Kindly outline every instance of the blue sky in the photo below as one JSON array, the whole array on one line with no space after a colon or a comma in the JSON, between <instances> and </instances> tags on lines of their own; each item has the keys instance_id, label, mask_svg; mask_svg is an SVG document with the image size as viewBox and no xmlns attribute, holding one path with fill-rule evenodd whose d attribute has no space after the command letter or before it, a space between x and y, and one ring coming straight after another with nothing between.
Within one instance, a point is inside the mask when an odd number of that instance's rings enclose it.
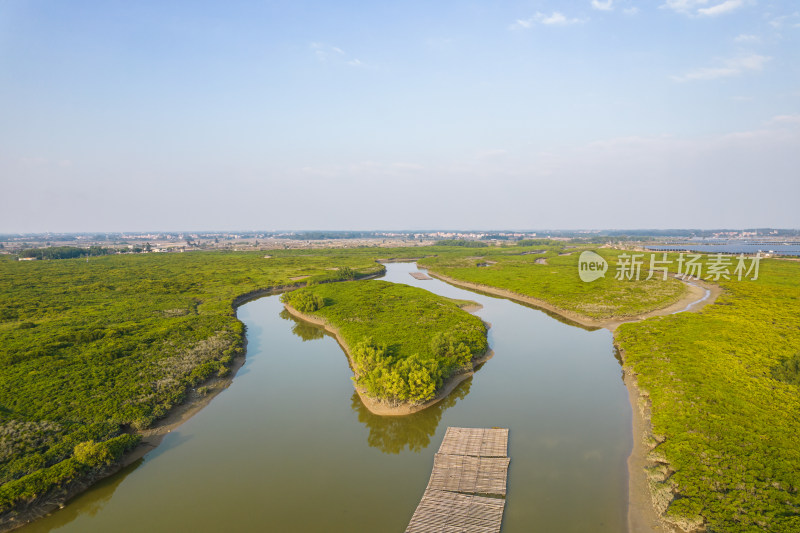
<instances>
[{"instance_id":1,"label":"blue sky","mask_svg":"<svg viewBox=\"0 0 800 533\"><path fill-rule=\"evenodd\" d=\"M800 6L794 1L728 0L461 2L47 2L3 0L0 9L0 232L126 230L487 228L800 227Z\"/></svg>"}]
</instances>

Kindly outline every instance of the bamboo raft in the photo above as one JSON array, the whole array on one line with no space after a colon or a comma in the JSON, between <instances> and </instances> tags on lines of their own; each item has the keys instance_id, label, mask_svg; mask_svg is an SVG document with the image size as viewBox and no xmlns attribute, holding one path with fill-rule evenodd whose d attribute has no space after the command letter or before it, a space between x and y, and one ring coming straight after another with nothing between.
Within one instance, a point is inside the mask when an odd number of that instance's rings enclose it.
<instances>
[{"instance_id":1,"label":"bamboo raft","mask_svg":"<svg viewBox=\"0 0 800 533\"><path fill-rule=\"evenodd\" d=\"M433 471L420 503L410 521L405 533L499 533L501 526L507 488L507 473L510 459L507 454L508 429L465 428L449 427L434 460Z\"/></svg>"},{"instance_id":2,"label":"bamboo raft","mask_svg":"<svg viewBox=\"0 0 800 533\"><path fill-rule=\"evenodd\" d=\"M416 279L419 280L431 280L432 278L422 272L411 272L410 275Z\"/></svg>"}]
</instances>

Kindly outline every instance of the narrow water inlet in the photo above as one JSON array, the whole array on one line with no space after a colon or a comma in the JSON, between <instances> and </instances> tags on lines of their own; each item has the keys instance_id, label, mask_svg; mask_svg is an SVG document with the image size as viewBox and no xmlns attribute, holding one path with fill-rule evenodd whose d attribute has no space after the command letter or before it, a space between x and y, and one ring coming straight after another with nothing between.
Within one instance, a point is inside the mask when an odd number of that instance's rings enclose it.
<instances>
[{"instance_id":1,"label":"narrow water inlet","mask_svg":"<svg viewBox=\"0 0 800 533\"><path fill-rule=\"evenodd\" d=\"M684 308L680 310L674 312L671 314L676 314L688 311L693 307L698 304L707 300L711 295L711 290L707 289L689 281L684 282L694 287L702 288L704 291L703 297L690 303Z\"/></svg>"}]
</instances>

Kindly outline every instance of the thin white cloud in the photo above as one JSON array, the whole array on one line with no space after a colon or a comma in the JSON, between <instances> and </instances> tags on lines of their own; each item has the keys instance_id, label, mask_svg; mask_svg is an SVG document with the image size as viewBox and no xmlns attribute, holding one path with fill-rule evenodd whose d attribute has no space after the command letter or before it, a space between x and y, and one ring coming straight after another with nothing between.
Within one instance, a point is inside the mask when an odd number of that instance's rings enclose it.
<instances>
[{"instance_id":1,"label":"thin white cloud","mask_svg":"<svg viewBox=\"0 0 800 533\"><path fill-rule=\"evenodd\" d=\"M319 61L324 62L329 61L333 63L344 64L354 67L368 67L364 62L357 58L348 58L348 54L344 50L339 47L320 42L310 42L309 47Z\"/></svg>"},{"instance_id":2,"label":"thin white cloud","mask_svg":"<svg viewBox=\"0 0 800 533\"><path fill-rule=\"evenodd\" d=\"M601 0L591 0L591 4L594 9L605 11L609 11L613 9L613 0L599 1Z\"/></svg>"},{"instance_id":3,"label":"thin white cloud","mask_svg":"<svg viewBox=\"0 0 800 533\"><path fill-rule=\"evenodd\" d=\"M623 9L623 13L630 16L635 15L639 12L639 11L638 7L633 6L628 8Z\"/></svg>"},{"instance_id":4,"label":"thin white cloud","mask_svg":"<svg viewBox=\"0 0 800 533\"><path fill-rule=\"evenodd\" d=\"M711 17L729 13L744 6L746 0L727 0L720 2L712 2L709 0L667 0L660 7L673 10L675 12L691 16L707 16Z\"/></svg>"},{"instance_id":5,"label":"thin white cloud","mask_svg":"<svg viewBox=\"0 0 800 533\"><path fill-rule=\"evenodd\" d=\"M549 16L539 13L537 14L537 18L542 24L549 25L562 25L575 24L580 23L585 21L577 18L568 18L559 12L554 12Z\"/></svg>"},{"instance_id":6,"label":"thin white cloud","mask_svg":"<svg viewBox=\"0 0 800 533\"><path fill-rule=\"evenodd\" d=\"M706 8L702 8L697 10L700 15L711 16L716 16L731 12L743 6L743 0L727 0L719 4Z\"/></svg>"},{"instance_id":7,"label":"thin white cloud","mask_svg":"<svg viewBox=\"0 0 800 533\"><path fill-rule=\"evenodd\" d=\"M734 40L738 43L759 43L760 39L758 36L750 34L739 34Z\"/></svg>"},{"instance_id":8,"label":"thin white cloud","mask_svg":"<svg viewBox=\"0 0 800 533\"><path fill-rule=\"evenodd\" d=\"M534 16L527 19L518 19L510 27L510 29L530 29L534 24L538 24L554 26L562 26L576 24L585 22L585 19L573 18L569 18L560 12L554 11L549 15L539 12L537 12Z\"/></svg>"},{"instance_id":9,"label":"thin white cloud","mask_svg":"<svg viewBox=\"0 0 800 533\"><path fill-rule=\"evenodd\" d=\"M705 67L692 70L683 75L671 77L674 81L683 82L701 80L709 80L740 75L748 71L759 71L772 58L756 54L751 54L746 56L742 56L724 61L722 65L714 67Z\"/></svg>"},{"instance_id":10,"label":"thin white cloud","mask_svg":"<svg viewBox=\"0 0 800 533\"><path fill-rule=\"evenodd\" d=\"M346 54L341 48L320 42L312 42L308 45L318 60L325 61L332 56L342 56Z\"/></svg>"},{"instance_id":11,"label":"thin white cloud","mask_svg":"<svg viewBox=\"0 0 800 533\"><path fill-rule=\"evenodd\" d=\"M800 125L800 114L789 114L785 115L779 115L774 117L768 121L768 124L787 124L792 125L796 124Z\"/></svg>"},{"instance_id":12,"label":"thin white cloud","mask_svg":"<svg viewBox=\"0 0 800 533\"><path fill-rule=\"evenodd\" d=\"M789 24L794 28L800 27L800 24L790 22L790 18L795 20L800 16L800 12L794 12L794 13L787 15L778 16L769 21L770 25L777 29L781 28L785 24Z\"/></svg>"},{"instance_id":13,"label":"thin white cloud","mask_svg":"<svg viewBox=\"0 0 800 533\"><path fill-rule=\"evenodd\" d=\"M696 10L698 5L702 5L708 2L706 0L666 0L665 3L660 6L661 8L670 9L676 12L686 14L691 14Z\"/></svg>"}]
</instances>

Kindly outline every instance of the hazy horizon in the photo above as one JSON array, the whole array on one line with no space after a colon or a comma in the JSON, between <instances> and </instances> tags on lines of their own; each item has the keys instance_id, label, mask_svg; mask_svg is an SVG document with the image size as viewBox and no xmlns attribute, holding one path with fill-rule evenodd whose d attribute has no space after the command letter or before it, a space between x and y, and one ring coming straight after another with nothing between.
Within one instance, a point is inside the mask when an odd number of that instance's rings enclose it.
<instances>
[{"instance_id":1,"label":"hazy horizon","mask_svg":"<svg viewBox=\"0 0 800 533\"><path fill-rule=\"evenodd\" d=\"M251 228L215 229L171 229L139 230L135 229L118 231L95 230L70 232L56 231L24 232L0 232L0 235L85 235L94 234L98 235L129 234L225 234L254 233L265 234L320 233L432 233L436 232L465 234L472 233L534 233L543 237L550 233L557 234L562 233L573 234L577 233L598 234L613 232L631 232L647 235L647 232L667 233L671 231L678 232L743 232L766 230L788 232L800 232L800 228L754 227L662 228L469 228L421 228L406 227L408 228L371 229L359 228L345 229L331 228L279 229ZM664 236L675 236L668 234Z\"/></svg>"},{"instance_id":2,"label":"hazy horizon","mask_svg":"<svg viewBox=\"0 0 800 533\"><path fill-rule=\"evenodd\" d=\"M367 227L590 228L704 228L800 227L800 178L800 15L794 2L745 0L573 1L375 4L304 2L251 4L33 2L13 0L0 4L0 149L0 233L161 231L165 228L283 227L352 231Z\"/></svg>"}]
</instances>

